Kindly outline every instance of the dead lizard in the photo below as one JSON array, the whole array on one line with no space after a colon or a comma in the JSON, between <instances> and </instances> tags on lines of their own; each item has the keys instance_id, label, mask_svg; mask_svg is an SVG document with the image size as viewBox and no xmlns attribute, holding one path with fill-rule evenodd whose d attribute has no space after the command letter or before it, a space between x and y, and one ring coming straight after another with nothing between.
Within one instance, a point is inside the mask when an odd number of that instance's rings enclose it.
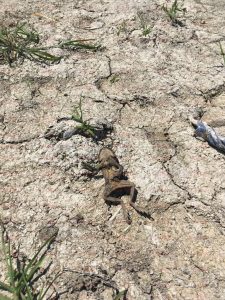
<instances>
[{"instance_id":1,"label":"dead lizard","mask_svg":"<svg viewBox=\"0 0 225 300\"><path fill-rule=\"evenodd\" d=\"M121 204L123 211L124 216L128 224L131 224L131 220L125 206L124 202L119 197L126 195L130 195L130 200L129 204L139 213L146 214L145 210L139 207L135 203L136 193L135 184L125 179L123 173L123 167L119 163L118 159L115 154L111 149L105 147L100 150L99 155L99 169L101 169L105 180L105 187L103 195L104 200L108 204Z\"/></svg>"}]
</instances>

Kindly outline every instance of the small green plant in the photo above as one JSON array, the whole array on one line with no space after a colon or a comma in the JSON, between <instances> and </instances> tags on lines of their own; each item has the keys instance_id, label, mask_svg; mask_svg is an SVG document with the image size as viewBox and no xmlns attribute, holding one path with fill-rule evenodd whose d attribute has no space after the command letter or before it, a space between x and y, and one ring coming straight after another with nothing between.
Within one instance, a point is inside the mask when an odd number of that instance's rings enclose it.
<instances>
[{"instance_id":1,"label":"small green plant","mask_svg":"<svg viewBox=\"0 0 225 300\"><path fill-rule=\"evenodd\" d=\"M127 290L125 290L118 292L118 293L114 299L115 300L125 300L126 298Z\"/></svg>"},{"instance_id":2,"label":"small green plant","mask_svg":"<svg viewBox=\"0 0 225 300\"><path fill-rule=\"evenodd\" d=\"M142 31L142 35L146 37L148 35L151 33L152 29L147 23L143 13L142 12L138 12L137 15L140 22L141 27Z\"/></svg>"},{"instance_id":3,"label":"small green plant","mask_svg":"<svg viewBox=\"0 0 225 300\"><path fill-rule=\"evenodd\" d=\"M86 121L83 119L82 104L82 98L84 97L80 97L80 99L79 103L77 107L75 107L74 112L72 116L72 120L76 121L77 122L81 124L75 128L78 130L78 133L85 135L85 136L94 138L96 135L96 130L94 126L90 125L88 121Z\"/></svg>"},{"instance_id":4,"label":"small green plant","mask_svg":"<svg viewBox=\"0 0 225 300\"><path fill-rule=\"evenodd\" d=\"M179 13L182 12L183 16L186 12L186 8L183 8L183 3L179 4L178 5L178 0L174 0L171 7L168 7L164 5L163 4L162 8L170 19L172 23L172 25L180 25L182 24L181 21L178 20L179 16Z\"/></svg>"},{"instance_id":5,"label":"small green plant","mask_svg":"<svg viewBox=\"0 0 225 300\"><path fill-rule=\"evenodd\" d=\"M61 57L55 56L45 51L45 48L38 48L37 46L39 43L39 34L35 31L27 28L25 24L21 24L23 25L18 25L14 28L10 28L4 27L0 29L0 60L7 63L11 66L13 62L14 62L21 58L23 59L26 58L32 60L34 60L45 63L54 63L60 61Z\"/></svg>"},{"instance_id":6,"label":"small green plant","mask_svg":"<svg viewBox=\"0 0 225 300\"><path fill-rule=\"evenodd\" d=\"M142 32L143 36L145 36L145 37L151 33L151 28L146 26L147 27L143 27Z\"/></svg>"},{"instance_id":7,"label":"small green plant","mask_svg":"<svg viewBox=\"0 0 225 300\"><path fill-rule=\"evenodd\" d=\"M225 67L225 53L223 48L221 42L219 42L220 50L220 54L221 54L223 58L224 65Z\"/></svg>"},{"instance_id":8,"label":"small green plant","mask_svg":"<svg viewBox=\"0 0 225 300\"><path fill-rule=\"evenodd\" d=\"M127 31L127 24L125 20L123 20L122 23L117 26L117 36L118 36L122 33L127 33L128 29Z\"/></svg>"},{"instance_id":9,"label":"small green plant","mask_svg":"<svg viewBox=\"0 0 225 300\"><path fill-rule=\"evenodd\" d=\"M2 226L1 240L2 246L2 250L5 262L7 269L7 273L8 283L0 282L0 291L7 292L7 295L0 293L0 300L41 300L45 299L46 295L50 288L53 283L59 275L59 273L55 276L48 286L38 287L38 281L43 274L48 270L48 267L41 272L40 269L44 260L50 245L55 240L55 235L48 239L37 251L33 257L29 261L27 258L19 259L19 248L14 258L12 247L8 236L3 227Z\"/></svg>"},{"instance_id":10,"label":"small green plant","mask_svg":"<svg viewBox=\"0 0 225 300\"><path fill-rule=\"evenodd\" d=\"M25 58L34 61L41 62L47 64L60 62L63 56L56 56L51 54L46 50L53 48L58 48L72 50L85 49L83 50L96 51L102 49L100 45L96 45L87 43L88 40L72 40L64 41L59 44L48 47L38 47L40 40L39 35L36 31L29 28L26 24L17 25L17 26L13 28L8 28L6 27L0 28L0 61L7 63L12 67L12 64L20 59L23 61Z\"/></svg>"},{"instance_id":11,"label":"small green plant","mask_svg":"<svg viewBox=\"0 0 225 300\"><path fill-rule=\"evenodd\" d=\"M83 49L92 51L96 51L100 49L102 47L99 45L89 44L85 42L90 41L90 39L88 40L70 40L62 42L59 45L60 48L65 49L74 50L79 49Z\"/></svg>"},{"instance_id":12,"label":"small green plant","mask_svg":"<svg viewBox=\"0 0 225 300\"><path fill-rule=\"evenodd\" d=\"M111 84L115 83L119 81L119 75L115 74L111 76L109 80Z\"/></svg>"}]
</instances>

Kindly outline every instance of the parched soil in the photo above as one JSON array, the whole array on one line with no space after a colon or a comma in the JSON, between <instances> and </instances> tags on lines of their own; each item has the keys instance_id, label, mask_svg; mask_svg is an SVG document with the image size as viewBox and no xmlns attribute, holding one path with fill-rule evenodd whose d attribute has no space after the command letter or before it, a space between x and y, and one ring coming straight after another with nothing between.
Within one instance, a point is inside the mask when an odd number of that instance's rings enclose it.
<instances>
[{"instance_id":1,"label":"parched soil","mask_svg":"<svg viewBox=\"0 0 225 300\"><path fill-rule=\"evenodd\" d=\"M53 262L47 276L54 276L60 269L63 273L55 282L51 292L57 291L61 300L114 300L116 288L120 291L127 289L126 300L204 300L225 299L225 165L224 156L193 136L194 130L189 121L189 116L198 117L212 125L220 134L225 135L225 69L219 43L225 48L225 9L224 0L184 0L185 13L178 12L179 22L173 25L161 5L171 6L171 2L164 0L90 0L42 1L0 0L0 24L11 27L20 22L25 22L40 33L42 44L49 46L68 39L88 39L102 46L98 51L71 51L60 49L51 49L51 53L65 56L59 64L46 65L27 60L10 68L7 64L0 65L0 128L1 186L0 196L1 218L15 246L21 243L21 252L29 256L54 232L59 232L46 258ZM133 222L130 226L126 223L120 206L109 206L103 201L104 180L100 173L94 176L84 168L83 163L97 163L98 152L105 145L114 150L125 169L125 175L137 186L137 203L151 212L151 218L146 218L127 205ZM57 120L70 117L82 96L83 117L94 125L102 123L104 128L112 127L99 141L77 134L67 139L62 139L62 134L75 126L73 121ZM5 272L0 272L1 280L5 281ZM4 270L2 256L0 269Z\"/></svg>"}]
</instances>

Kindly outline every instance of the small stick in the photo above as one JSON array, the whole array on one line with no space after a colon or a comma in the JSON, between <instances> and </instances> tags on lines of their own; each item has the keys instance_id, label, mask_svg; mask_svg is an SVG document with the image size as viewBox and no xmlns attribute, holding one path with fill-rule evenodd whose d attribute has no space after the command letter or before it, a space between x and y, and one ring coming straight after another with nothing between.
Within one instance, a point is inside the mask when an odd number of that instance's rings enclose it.
<instances>
[{"instance_id":1,"label":"small stick","mask_svg":"<svg viewBox=\"0 0 225 300\"><path fill-rule=\"evenodd\" d=\"M116 217L122 208L123 207L119 207L119 208L109 220L110 221L112 222Z\"/></svg>"}]
</instances>

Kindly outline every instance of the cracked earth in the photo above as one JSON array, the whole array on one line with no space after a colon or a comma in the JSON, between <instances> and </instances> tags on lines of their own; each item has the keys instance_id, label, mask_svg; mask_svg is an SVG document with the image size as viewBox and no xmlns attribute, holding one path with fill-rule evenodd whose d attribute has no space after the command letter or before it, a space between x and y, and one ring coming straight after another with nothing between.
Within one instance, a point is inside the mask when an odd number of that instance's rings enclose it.
<instances>
[{"instance_id":1,"label":"cracked earth","mask_svg":"<svg viewBox=\"0 0 225 300\"><path fill-rule=\"evenodd\" d=\"M161 6L169 1L126 0L20 1L0 1L1 24L8 25L24 22L31 24L40 34L44 45L51 45L65 39L93 39L103 47L99 52L69 52L59 64L46 66L26 60L22 65L11 67L0 64L0 137L1 175L0 211L2 219L14 244L21 243L21 252L28 254L33 253L42 242L54 232L59 232L48 254L48 259L53 261L50 274L65 270L55 283L60 299L93 300L113 300L115 296L115 285L120 291L127 288L127 300L225 299L225 191L224 156L193 137L193 129L188 120L189 115L200 117L214 127L221 135L225 135L225 70L220 52L219 41L225 47L225 11L224 0L194 0L184 1L185 15L180 17L183 26L173 26ZM115 151L130 180L135 183L138 192L137 203L151 211L151 218L145 218L129 208L132 221L130 226L125 222L120 206L106 206L102 197L104 181L101 175L92 177L83 167L83 162L97 162L98 151L104 146L109 146ZM113 129L100 142L76 134L67 139L60 138L60 134L75 124L71 121L57 122L60 118L70 117L82 94L83 100L82 108L85 117L92 124L103 124ZM139 14L151 29L149 35L143 36ZM5 270L1 256L1 268Z\"/></svg>"}]
</instances>

